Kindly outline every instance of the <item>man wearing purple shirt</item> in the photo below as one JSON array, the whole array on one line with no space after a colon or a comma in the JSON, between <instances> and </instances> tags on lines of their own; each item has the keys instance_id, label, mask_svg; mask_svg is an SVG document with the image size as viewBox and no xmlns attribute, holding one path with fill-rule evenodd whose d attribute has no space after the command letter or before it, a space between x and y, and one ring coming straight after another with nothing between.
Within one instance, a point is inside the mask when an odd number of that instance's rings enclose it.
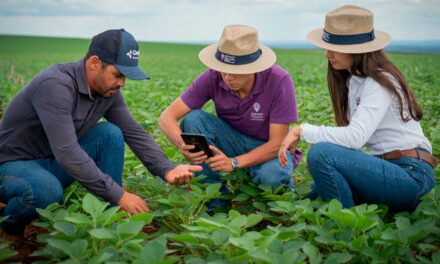
<instances>
[{"instance_id":1,"label":"man wearing purple shirt","mask_svg":"<svg viewBox=\"0 0 440 264\"><path fill-rule=\"evenodd\" d=\"M124 141L128 144L135 154L153 175L159 176L171 184L184 184L192 178L192 171L202 171L202 166L185 165L173 166L150 135L136 122L129 112L120 90L124 85L126 77L135 80L148 79L147 75L138 68L139 52L138 44L130 33L122 29L102 32L93 38L86 57L74 63L59 64L51 66L33 78L12 100L5 111L3 119L0 123L0 202L7 204L0 209L0 216L10 216L1 225L0 235L9 239L19 239L25 227L37 215L35 208L44 208L51 203L62 201L64 189L76 179L91 192L133 214L148 212L148 206L141 197L123 190L122 185L122 172L124 160ZM108 122L97 122L104 117Z\"/></svg>"},{"instance_id":2,"label":"man wearing purple shirt","mask_svg":"<svg viewBox=\"0 0 440 264\"><path fill-rule=\"evenodd\" d=\"M199 53L200 60L210 68L200 75L186 91L167 108L163 112L159 119L159 126L170 141L179 148L187 160L195 164L203 164L204 169L201 173L207 175L206 182L220 182L220 172L228 173L240 168L246 168L255 184L266 184L274 188L282 185L293 189L292 173L294 165L298 163L301 154L293 156L289 155L289 166L282 168L276 158L283 137L288 133L289 123L298 122L293 82L288 72L275 64L276 56L271 49L259 43L257 31L252 27L240 25L231 25L225 27L219 43L208 46ZM195 146L186 145L180 136L181 132L204 134L207 138L215 156L210 158L202 151L194 153L188 151ZM209 99L214 101L217 117L200 110ZM179 127L178 121L185 116Z\"/></svg>"}]
</instances>

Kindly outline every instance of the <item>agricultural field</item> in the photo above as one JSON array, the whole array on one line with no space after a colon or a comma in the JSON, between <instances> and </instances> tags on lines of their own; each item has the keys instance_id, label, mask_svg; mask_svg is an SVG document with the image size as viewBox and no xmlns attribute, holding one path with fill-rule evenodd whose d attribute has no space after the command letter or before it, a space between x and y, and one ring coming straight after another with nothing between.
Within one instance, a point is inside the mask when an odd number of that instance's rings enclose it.
<instances>
[{"instance_id":1,"label":"agricultural field","mask_svg":"<svg viewBox=\"0 0 440 264\"><path fill-rule=\"evenodd\" d=\"M153 210L149 213L132 216L87 193L79 184L74 184L65 191L64 203L38 209L40 217L32 224L47 230L33 237L37 245L27 259L20 259L10 242L0 240L0 261L16 261L49 263L271 263L440 263L440 186L427 194L414 212L390 213L385 205L365 204L344 210L339 202L302 199L308 192L311 180L304 158L294 174L299 195L252 184L243 170L223 176L230 193L222 198L231 200L231 208L213 215L205 213L207 201L220 197L219 184L203 185L196 178L187 186L172 186L151 175L127 147L124 171L124 187L142 196ZM140 65L152 78L148 81L127 81L122 91L131 112L145 129L155 138L169 158L176 164L186 162L178 150L165 139L157 125L157 119L162 110L176 98L205 68L198 60L198 51L204 46L160 43L142 43ZM51 64L79 60L87 51L89 40L0 36L0 115L16 92L36 74ZM326 62L323 51L276 49L277 63L289 71L293 77L301 122L332 125L334 121L326 84ZM391 57L407 78L425 114L422 125L426 135L431 141L435 155L440 156L440 55L406 54L392 53ZM306 154L309 146L303 141L299 146ZM440 169L436 168L436 182L440 183ZM212 104L207 104L204 109L213 113Z\"/></svg>"}]
</instances>

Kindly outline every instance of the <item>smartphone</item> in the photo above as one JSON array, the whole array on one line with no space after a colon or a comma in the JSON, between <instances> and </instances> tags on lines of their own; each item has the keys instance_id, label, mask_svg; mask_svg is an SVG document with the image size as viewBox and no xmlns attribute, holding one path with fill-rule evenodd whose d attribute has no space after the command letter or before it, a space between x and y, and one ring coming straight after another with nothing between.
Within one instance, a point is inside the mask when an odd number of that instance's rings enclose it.
<instances>
[{"instance_id":1,"label":"smartphone","mask_svg":"<svg viewBox=\"0 0 440 264\"><path fill-rule=\"evenodd\" d=\"M195 148L188 151L192 152L196 152L203 151L209 157L207 158L212 157L214 156L213 152L209 149L209 145L207 140L205 136L203 134L185 133L181 133L181 136L186 145L193 145L196 147Z\"/></svg>"}]
</instances>

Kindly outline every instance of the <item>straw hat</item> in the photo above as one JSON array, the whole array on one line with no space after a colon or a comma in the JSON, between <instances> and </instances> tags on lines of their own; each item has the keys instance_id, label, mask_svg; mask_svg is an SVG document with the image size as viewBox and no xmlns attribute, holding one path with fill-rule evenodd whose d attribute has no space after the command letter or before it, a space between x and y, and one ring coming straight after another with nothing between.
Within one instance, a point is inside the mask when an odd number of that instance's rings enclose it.
<instances>
[{"instance_id":1,"label":"straw hat","mask_svg":"<svg viewBox=\"0 0 440 264\"><path fill-rule=\"evenodd\" d=\"M345 5L330 12L326 15L324 28L316 29L310 32L307 36L308 41L317 46L325 49L343 53L355 54L358 53L365 53L379 50L388 45L391 39L389 34L378 30L375 30L373 26L373 13L366 9L351 5Z\"/></svg>"},{"instance_id":2,"label":"straw hat","mask_svg":"<svg viewBox=\"0 0 440 264\"><path fill-rule=\"evenodd\" d=\"M206 47L200 51L199 58L203 64L212 69L222 72L234 74L248 74L262 71L272 66L276 60L276 55L272 50L263 44L259 43L257 30L249 26L241 25L229 25L224 28L221 38L218 43Z\"/></svg>"}]
</instances>

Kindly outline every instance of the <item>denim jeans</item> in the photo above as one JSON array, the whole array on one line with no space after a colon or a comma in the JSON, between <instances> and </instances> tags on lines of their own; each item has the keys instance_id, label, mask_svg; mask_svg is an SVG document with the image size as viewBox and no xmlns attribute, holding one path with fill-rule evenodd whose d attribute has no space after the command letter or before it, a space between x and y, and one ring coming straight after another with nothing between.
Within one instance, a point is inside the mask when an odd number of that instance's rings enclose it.
<instances>
[{"instance_id":1,"label":"denim jeans","mask_svg":"<svg viewBox=\"0 0 440 264\"><path fill-rule=\"evenodd\" d=\"M14 235L22 235L25 225L29 224L37 215L35 208L44 208L53 203L62 201L64 192L63 189L69 186L75 179L65 171L57 161L53 157L45 159L8 161L0 164L0 201L7 205L0 209L0 215L3 216L9 215L9 218L1 224L1 228L7 233ZM112 123L102 122L97 124L86 134L77 141L82 148L95 162L98 167L105 173L109 175L120 185L122 184L122 173L124 158L124 142L121 130Z\"/></svg>"},{"instance_id":2,"label":"denim jeans","mask_svg":"<svg viewBox=\"0 0 440 264\"><path fill-rule=\"evenodd\" d=\"M310 172L314 180L314 189L323 200L338 199L342 204L346 208L363 203L385 204L389 207L391 211L411 211L415 209L419 202L421 197L435 187L434 169L423 160L409 157L405 157L395 160L385 160L368 154L361 151L340 146L335 144L322 142L312 145L308 153L307 160Z\"/></svg>"},{"instance_id":3,"label":"denim jeans","mask_svg":"<svg viewBox=\"0 0 440 264\"><path fill-rule=\"evenodd\" d=\"M207 137L209 144L218 147L227 157L235 157L248 152L256 148L265 143L265 141L259 140L246 135L234 129L223 120L201 110L193 110L185 116L181 124L183 132L203 134ZM293 165L293 160L289 152L288 159L288 167L281 167L277 157L273 159L251 167L247 169L254 184L258 185L263 184L268 185L274 188L281 186L289 187L293 192L294 188L292 179ZM195 175L206 175L207 177L203 182L213 183L220 182L220 174L211 170L208 165L202 164L203 168L203 172L199 172Z\"/></svg>"}]
</instances>

